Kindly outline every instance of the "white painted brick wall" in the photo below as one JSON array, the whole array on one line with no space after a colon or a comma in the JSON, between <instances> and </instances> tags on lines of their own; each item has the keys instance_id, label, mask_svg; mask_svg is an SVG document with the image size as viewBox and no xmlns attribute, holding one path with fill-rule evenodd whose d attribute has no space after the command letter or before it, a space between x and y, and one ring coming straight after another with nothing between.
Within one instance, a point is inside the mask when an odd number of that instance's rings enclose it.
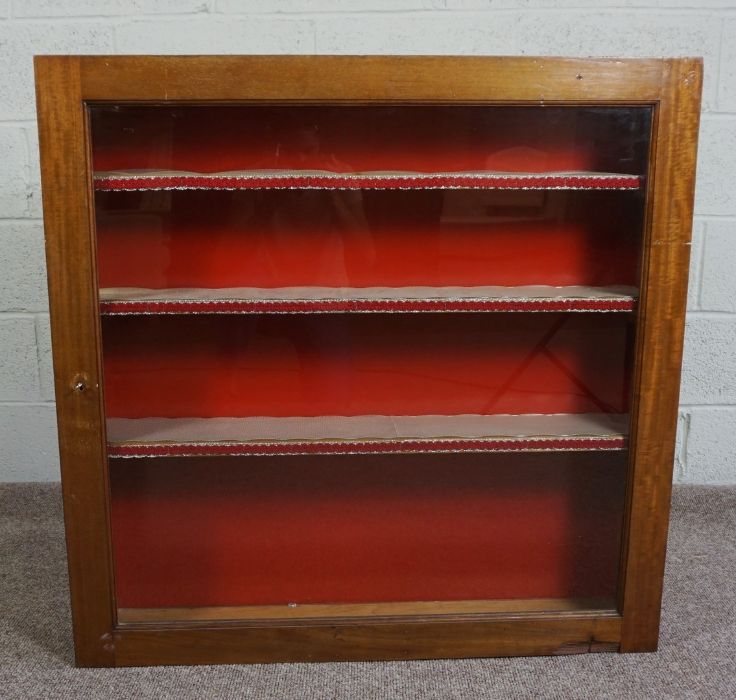
<instances>
[{"instance_id":1,"label":"white painted brick wall","mask_svg":"<svg viewBox=\"0 0 736 700\"><path fill-rule=\"evenodd\" d=\"M710 282L700 291L700 302L703 309L721 312L736 313L736 246L734 242L736 238L736 221L726 218L722 219L713 219L707 223L707 228L703 242L702 257L702 267L703 277Z\"/></svg>"},{"instance_id":2,"label":"white painted brick wall","mask_svg":"<svg viewBox=\"0 0 736 700\"><path fill-rule=\"evenodd\" d=\"M53 480L58 478L53 392L44 269L32 61L34 53L386 53L662 56L666 55L703 55L706 72L686 344L676 479L691 483L736 483L736 183L736 0L64 0L0 0L0 481Z\"/></svg>"},{"instance_id":3,"label":"white painted brick wall","mask_svg":"<svg viewBox=\"0 0 736 700\"><path fill-rule=\"evenodd\" d=\"M47 310L48 304L46 284L43 227L41 222L36 220L25 220L7 221L0 220L0 260L2 260L2 274L0 278L0 312L37 312Z\"/></svg>"},{"instance_id":4,"label":"white painted brick wall","mask_svg":"<svg viewBox=\"0 0 736 700\"><path fill-rule=\"evenodd\" d=\"M314 53L314 29L311 21L299 19L284 20L263 15L256 15L248 18L216 17L212 16L202 19L165 19L137 20L121 24L116 31L116 48L121 53L179 54L184 53L210 53L225 54L242 52L244 46L249 46L249 53L257 54L272 53Z\"/></svg>"},{"instance_id":5,"label":"white painted brick wall","mask_svg":"<svg viewBox=\"0 0 736 700\"><path fill-rule=\"evenodd\" d=\"M0 123L0 211L4 217L24 217L29 215L28 196L28 167L29 157L25 129Z\"/></svg>"},{"instance_id":6,"label":"white painted brick wall","mask_svg":"<svg viewBox=\"0 0 736 700\"><path fill-rule=\"evenodd\" d=\"M35 318L31 315L3 314L0 318L0 367L0 396L10 402L38 402L40 397L39 365L36 344Z\"/></svg>"},{"instance_id":7,"label":"white painted brick wall","mask_svg":"<svg viewBox=\"0 0 736 700\"><path fill-rule=\"evenodd\" d=\"M55 409L52 403L39 403L35 404L5 404L0 419L0 464L2 481L14 482L29 481L57 481L59 477Z\"/></svg>"}]
</instances>

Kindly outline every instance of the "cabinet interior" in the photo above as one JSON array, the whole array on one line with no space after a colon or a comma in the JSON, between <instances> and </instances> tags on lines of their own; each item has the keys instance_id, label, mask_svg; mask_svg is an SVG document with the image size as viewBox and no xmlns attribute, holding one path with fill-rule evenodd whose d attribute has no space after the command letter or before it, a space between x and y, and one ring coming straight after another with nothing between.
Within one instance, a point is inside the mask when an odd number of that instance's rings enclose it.
<instances>
[{"instance_id":1,"label":"cabinet interior","mask_svg":"<svg viewBox=\"0 0 736 700\"><path fill-rule=\"evenodd\" d=\"M113 550L118 621L128 623L446 614L615 610L627 475L629 415L652 110L648 107L437 105L148 105L100 105L91 108L92 154Z\"/></svg>"}]
</instances>

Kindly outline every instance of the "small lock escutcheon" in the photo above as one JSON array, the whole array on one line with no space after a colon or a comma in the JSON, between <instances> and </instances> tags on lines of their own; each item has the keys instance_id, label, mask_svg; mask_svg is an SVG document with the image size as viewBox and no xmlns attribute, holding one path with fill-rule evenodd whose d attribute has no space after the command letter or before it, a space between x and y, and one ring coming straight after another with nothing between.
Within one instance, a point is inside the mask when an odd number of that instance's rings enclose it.
<instances>
[{"instance_id":1,"label":"small lock escutcheon","mask_svg":"<svg viewBox=\"0 0 736 700\"><path fill-rule=\"evenodd\" d=\"M89 387L89 383L86 374L78 374L72 379L71 385L73 392L79 394L83 394L88 391Z\"/></svg>"}]
</instances>

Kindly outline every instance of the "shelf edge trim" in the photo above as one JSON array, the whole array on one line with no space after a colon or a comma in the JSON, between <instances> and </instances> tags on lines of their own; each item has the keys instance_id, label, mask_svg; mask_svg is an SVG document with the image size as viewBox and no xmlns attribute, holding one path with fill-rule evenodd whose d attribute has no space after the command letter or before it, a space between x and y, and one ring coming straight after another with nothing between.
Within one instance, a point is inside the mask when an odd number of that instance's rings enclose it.
<instances>
[{"instance_id":1,"label":"shelf edge trim","mask_svg":"<svg viewBox=\"0 0 736 700\"><path fill-rule=\"evenodd\" d=\"M460 440L397 440L347 441L241 442L141 443L108 443L108 456L114 458L225 456L294 455L404 453L510 452L622 450L627 448L627 437L619 435L607 436L551 438L547 437L503 438Z\"/></svg>"}]
</instances>

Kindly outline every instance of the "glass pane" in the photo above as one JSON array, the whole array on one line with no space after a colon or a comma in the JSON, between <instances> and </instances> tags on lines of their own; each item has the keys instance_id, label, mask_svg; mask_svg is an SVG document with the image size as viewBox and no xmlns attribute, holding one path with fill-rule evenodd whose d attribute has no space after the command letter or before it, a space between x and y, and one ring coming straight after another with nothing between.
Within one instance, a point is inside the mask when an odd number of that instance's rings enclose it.
<instances>
[{"instance_id":1,"label":"glass pane","mask_svg":"<svg viewBox=\"0 0 736 700\"><path fill-rule=\"evenodd\" d=\"M615 591L626 460L623 451L530 454L356 455L351 456L187 458L112 460L113 525L118 605L122 608L187 607L509 599L612 599Z\"/></svg>"},{"instance_id":2,"label":"glass pane","mask_svg":"<svg viewBox=\"0 0 736 700\"><path fill-rule=\"evenodd\" d=\"M127 105L92 107L93 154L100 297L117 598L123 620L321 616L385 613L614 608L628 455L627 435L651 119L649 107Z\"/></svg>"},{"instance_id":3,"label":"glass pane","mask_svg":"<svg viewBox=\"0 0 736 700\"><path fill-rule=\"evenodd\" d=\"M321 314L229 314L147 315L103 317L103 333L107 415L125 417L362 415L375 414L399 415L487 413L625 413L627 409L627 363L632 343L628 313L505 313Z\"/></svg>"}]
</instances>

